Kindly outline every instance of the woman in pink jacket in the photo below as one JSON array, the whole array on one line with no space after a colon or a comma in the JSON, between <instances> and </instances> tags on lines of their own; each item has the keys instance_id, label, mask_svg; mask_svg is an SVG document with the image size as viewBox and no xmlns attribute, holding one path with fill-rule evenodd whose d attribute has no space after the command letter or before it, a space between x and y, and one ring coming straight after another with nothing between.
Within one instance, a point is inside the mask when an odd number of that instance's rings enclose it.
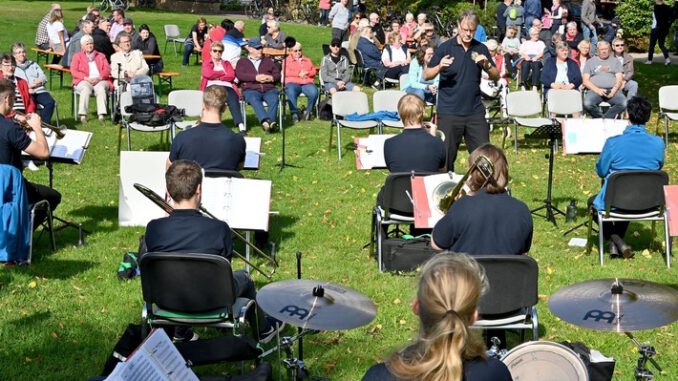
<instances>
[{"instance_id":1,"label":"woman in pink jacket","mask_svg":"<svg viewBox=\"0 0 678 381\"><path fill-rule=\"evenodd\" d=\"M210 86L220 86L224 87L227 93L227 97L226 101L233 118L234 123L240 130L244 132L245 128L239 102L240 96L234 84L232 83L235 78L235 72L229 61L222 60L222 54L224 50L224 44L220 41L214 41L209 45L211 59L204 61L202 67L202 76L200 86L201 91Z\"/></svg>"},{"instance_id":2,"label":"woman in pink jacket","mask_svg":"<svg viewBox=\"0 0 678 381\"><path fill-rule=\"evenodd\" d=\"M302 45L297 42L286 59L283 76L285 84L285 91L287 96L293 123L299 122L300 116L298 115L297 100L298 96L302 93L306 95L308 99L308 106L302 117L306 120L310 120L312 116L311 112L315 105L318 98L318 90L314 82L314 78L316 74L316 70L311 60L302 54Z\"/></svg>"},{"instance_id":3,"label":"woman in pink jacket","mask_svg":"<svg viewBox=\"0 0 678 381\"><path fill-rule=\"evenodd\" d=\"M105 55L95 50L93 38L89 35L84 35L81 40L82 51L75 54L72 60L70 68L73 79L72 85L80 96L78 114L82 123L86 123L89 100L91 93L94 92L97 100L97 112L99 120L103 121L107 113L107 100L109 92L113 87L110 77L111 70Z\"/></svg>"}]
</instances>

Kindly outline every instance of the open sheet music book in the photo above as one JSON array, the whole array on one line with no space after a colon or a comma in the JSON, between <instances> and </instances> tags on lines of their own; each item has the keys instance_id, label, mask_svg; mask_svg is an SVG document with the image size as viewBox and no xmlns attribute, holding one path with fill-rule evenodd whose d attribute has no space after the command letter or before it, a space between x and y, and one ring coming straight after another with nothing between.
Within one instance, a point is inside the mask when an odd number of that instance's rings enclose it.
<instances>
[{"instance_id":1,"label":"open sheet music book","mask_svg":"<svg viewBox=\"0 0 678 381\"><path fill-rule=\"evenodd\" d=\"M357 169L367 169L386 168L386 164L384 154L384 145L386 140L394 136L394 134L384 134L380 135L370 135L366 138L355 138L356 150L355 149Z\"/></svg>"},{"instance_id":2,"label":"open sheet music book","mask_svg":"<svg viewBox=\"0 0 678 381\"><path fill-rule=\"evenodd\" d=\"M199 379L195 374L186 364L186 362L169 338L163 329L155 329L151 333L127 360L118 364L113 371L106 379L106 381L199 381Z\"/></svg>"},{"instance_id":3,"label":"open sheet music book","mask_svg":"<svg viewBox=\"0 0 678 381\"><path fill-rule=\"evenodd\" d=\"M50 158L57 162L62 162L80 164L89 145L92 136L92 132L72 130L65 130L65 136L57 141L56 134L49 130L44 130L50 153ZM36 140L32 131L29 136L32 140ZM22 151L23 156L29 156L29 155Z\"/></svg>"},{"instance_id":4,"label":"open sheet music book","mask_svg":"<svg viewBox=\"0 0 678 381\"><path fill-rule=\"evenodd\" d=\"M463 177L463 175L454 173L444 173L435 175L423 176L414 176L412 179L412 195L414 206L415 227L420 228L433 228L435 225L444 215L438 208L433 199L433 194L436 187L443 182L451 180L457 184Z\"/></svg>"},{"instance_id":5,"label":"open sheet music book","mask_svg":"<svg viewBox=\"0 0 678 381\"><path fill-rule=\"evenodd\" d=\"M258 137L245 137L246 147L246 155L243 167L243 169L259 169L260 165L261 149L262 139Z\"/></svg>"},{"instance_id":6,"label":"open sheet music book","mask_svg":"<svg viewBox=\"0 0 678 381\"><path fill-rule=\"evenodd\" d=\"M268 180L261 180L220 177L204 177L202 187L202 206L219 219L228 223L231 228L249 230L268 230L272 182Z\"/></svg>"},{"instance_id":7,"label":"open sheet music book","mask_svg":"<svg viewBox=\"0 0 678 381\"><path fill-rule=\"evenodd\" d=\"M600 153L607 139L610 137L622 134L628 125L628 120L598 119L577 119L567 119L562 123L563 143L563 153L568 154L591 153Z\"/></svg>"}]
</instances>

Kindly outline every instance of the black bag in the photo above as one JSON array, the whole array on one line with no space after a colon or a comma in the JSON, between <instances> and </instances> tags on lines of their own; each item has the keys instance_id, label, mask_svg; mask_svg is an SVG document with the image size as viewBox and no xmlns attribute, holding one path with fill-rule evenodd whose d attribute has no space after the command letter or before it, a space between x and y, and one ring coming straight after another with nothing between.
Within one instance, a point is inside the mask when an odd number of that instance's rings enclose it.
<instances>
[{"instance_id":1,"label":"black bag","mask_svg":"<svg viewBox=\"0 0 678 381\"><path fill-rule=\"evenodd\" d=\"M384 270L392 271L413 271L422 265L432 257L435 253L431 246L430 238L425 237L408 239L398 238L389 238L382 241L382 257Z\"/></svg>"},{"instance_id":2,"label":"black bag","mask_svg":"<svg viewBox=\"0 0 678 381\"><path fill-rule=\"evenodd\" d=\"M319 103L318 110L318 118L321 120L329 121L333 119L332 107L331 103L327 100L324 100Z\"/></svg>"},{"instance_id":3,"label":"black bag","mask_svg":"<svg viewBox=\"0 0 678 381\"><path fill-rule=\"evenodd\" d=\"M101 376L107 377L114 369L118 363L126 360L126 358L143 342L141 325L129 324L124 333L114 347L104 366Z\"/></svg>"},{"instance_id":4,"label":"black bag","mask_svg":"<svg viewBox=\"0 0 678 381\"><path fill-rule=\"evenodd\" d=\"M123 255L123 260L120 264L118 270L118 280L131 280L136 276L140 275L140 271L138 263L138 258L136 253L132 252L128 252Z\"/></svg>"},{"instance_id":5,"label":"black bag","mask_svg":"<svg viewBox=\"0 0 678 381\"><path fill-rule=\"evenodd\" d=\"M184 114L184 110L171 105L155 104L140 104L133 104L125 107L125 112L132 114L129 119L130 122L134 122L149 126L163 126L173 121L179 120Z\"/></svg>"},{"instance_id":6,"label":"black bag","mask_svg":"<svg viewBox=\"0 0 678 381\"><path fill-rule=\"evenodd\" d=\"M615 361L607 362L591 362L591 350L584 344L580 342L569 342L565 341L559 343L571 349L581 358L588 370L590 381L611 381L614 373Z\"/></svg>"}]
</instances>

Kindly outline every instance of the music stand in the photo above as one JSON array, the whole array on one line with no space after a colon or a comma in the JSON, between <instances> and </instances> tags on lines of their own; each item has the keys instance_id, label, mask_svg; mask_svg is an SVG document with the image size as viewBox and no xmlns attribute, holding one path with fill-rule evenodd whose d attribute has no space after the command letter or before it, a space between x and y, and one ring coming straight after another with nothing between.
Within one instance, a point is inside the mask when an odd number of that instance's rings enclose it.
<instances>
[{"instance_id":1,"label":"music stand","mask_svg":"<svg viewBox=\"0 0 678 381\"><path fill-rule=\"evenodd\" d=\"M288 49L294 47L296 44L296 40L292 37L287 37L284 42L284 56L282 64L282 69L283 73L282 78L282 111L280 115L279 122L282 135L282 157L281 162L276 165L280 167L280 173L286 167L290 167L299 168L298 166L291 164L286 163L286 145L285 132L284 121L286 117L286 106L287 102L286 95L286 86L285 82L286 72L286 63L288 55Z\"/></svg>"},{"instance_id":2,"label":"music stand","mask_svg":"<svg viewBox=\"0 0 678 381\"><path fill-rule=\"evenodd\" d=\"M540 216L545 217L547 221L552 222L556 227L557 225L555 217L558 214L565 215L565 213L552 205L552 189L553 177L554 157L556 141L562 134L561 124L556 120L554 118L551 125L545 125L537 128L527 137L531 139L549 139L549 154L545 155L549 158L548 180L547 195L543 205L532 210L531 213ZM535 212L542 210L545 210L545 215L543 216Z\"/></svg>"}]
</instances>

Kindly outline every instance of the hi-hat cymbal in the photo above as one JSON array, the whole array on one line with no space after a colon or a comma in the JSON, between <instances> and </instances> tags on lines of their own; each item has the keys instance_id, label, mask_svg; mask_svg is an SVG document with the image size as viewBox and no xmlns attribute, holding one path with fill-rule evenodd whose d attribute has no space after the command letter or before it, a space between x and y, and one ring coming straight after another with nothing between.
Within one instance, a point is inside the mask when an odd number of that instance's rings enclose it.
<instances>
[{"instance_id":1,"label":"hi-hat cymbal","mask_svg":"<svg viewBox=\"0 0 678 381\"><path fill-rule=\"evenodd\" d=\"M553 314L574 325L585 328L599 330L621 332L630 332L651 329L670 324L678 319L678 290L667 286L645 281L628 279L605 279L583 282L562 288L552 295L549 301L549 307Z\"/></svg>"},{"instance_id":2,"label":"hi-hat cymbal","mask_svg":"<svg viewBox=\"0 0 678 381\"><path fill-rule=\"evenodd\" d=\"M272 283L259 290L256 297L259 307L269 315L292 325L312 330L342 330L356 328L370 323L376 315L377 311L373 302L362 294L350 288L327 282L310 280L294 279Z\"/></svg>"}]
</instances>

